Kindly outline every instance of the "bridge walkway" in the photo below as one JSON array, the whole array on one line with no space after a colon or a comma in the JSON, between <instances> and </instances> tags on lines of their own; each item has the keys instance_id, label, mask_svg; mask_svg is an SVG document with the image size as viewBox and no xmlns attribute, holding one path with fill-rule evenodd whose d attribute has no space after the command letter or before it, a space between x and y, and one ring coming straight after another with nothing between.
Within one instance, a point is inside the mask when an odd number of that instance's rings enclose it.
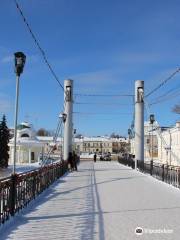
<instances>
[{"instance_id":1,"label":"bridge walkway","mask_svg":"<svg viewBox=\"0 0 180 240\"><path fill-rule=\"evenodd\" d=\"M66 174L43 193L22 212L16 216L0 230L1 240L60 240L119 240L150 239L154 240L159 239L163 240L170 239L168 240L180 239L180 190L168 185L155 179L150 176L135 171L116 162L95 162L85 161L80 163L78 171ZM135 229L138 227L143 228L144 232L142 236L135 235Z\"/></svg>"}]
</instances>

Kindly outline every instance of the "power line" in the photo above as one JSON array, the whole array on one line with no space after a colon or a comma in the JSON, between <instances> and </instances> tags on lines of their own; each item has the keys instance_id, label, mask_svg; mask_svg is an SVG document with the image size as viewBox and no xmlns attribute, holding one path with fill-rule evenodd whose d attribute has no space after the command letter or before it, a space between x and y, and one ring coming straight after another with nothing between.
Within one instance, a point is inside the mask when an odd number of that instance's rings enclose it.
<instances>
[{"instance_id":1,"label":"power line","mask_svg":"<svg viewBox=\"0 0 180 240\"><path fill-rule=\"evenodd\" d=\"M73 114L77 114L88 115L131 115L131 113L102 113L88 112L73 112Z\"/></svg>"},{"instance_id":2,"label":"power line","mask_svg":"<svg viewBox=\"0 0 180 240\"><path fill-rule=\"evenodd\" d=\"M82 96L89 97L132 97L135 95L127 94L83 94L77 93L73 95L77 96L81 96L84 97Z\"/></svg>"},{"instance_id":3,"label":"power line","mask_svg":"<svg viewBox=\"0 0 180 240\"><path fill-rule=\"evenodd\" d=\"M112 121L117 119L114 118L99 118L97 119L96 117L96 121ZM83 117L85 117L84 115ZM81 115L81 117L82 117L82 116Z\"/></svg>"},{"instance_id":4,"label":"power line","mask_svg":"<svg viewBox=\"0 0 180 240\"><path fill-rule=\"evenodd\" d=\"M59 79L48 60L48 59L45 52L40 45L39 40L37 40L37 38L33 32L30 26L25 17L23 12L18 3L16 0L14 0L16 7L20 14L30 34L34 41L42 56L44 60L44 61L48 67L50 71L54 78L57 82L63 91L64 91L64 88Z\"/></svg>"},{"instance_id":5,"label":"power line","mask_svg":"<svg viewBox=\"0 0 180 240\"><path fill-rule=\"evenodd\" d=\"M162 95L156 98L155 100L158 100L164 97L167 97L168 94L174 91L177 92L178 89L180 89L180 85L178 85L174 87L169 90Z\"/></svg>"},{"instance_id":6,"label":"power line","mask_svg":"<svg viewBox=\"0 0 180 240\"><path fill-rule=\"evenodd\" d=\"M168 77L164 80L156 87L148 93L145 97L147 97L154 93L156 91L164 85L170 80L178 73L179 73L180 69L180 67L179 67L175 70L177 71L175 71Z\"/></svg>"},{"instance_id":7,"label":"power line","mask_svg":"<svg viewBox=\"0 0 180 240\"><path fill-rule=\"evenodd\" d=\"M63 91L65 94L65 92L64 88L55 72L53 68L48 60L48 59L45 52L41 46L39 41L33 32L30 26L25 17L23 12L18 3L16 0L14 0L16 7L20 14L30 34L41 54L45 63L50 71L52 75L60 87ZM54 142L56 143L58 135L59 135L60 130L62 127L62 118L61 121L59 119L58 124L54 138ZM65 100L63 108L63 112L64 112L66 104L66 100ZM50 155L51 151L48 153L48 157Z\"/></svg>"},{"instance_id":8,"label":"power line","mask_svg":"<svg viewBox=\"0 0 180 240\"><path fill-rule=\"evenodd\" d=\"M157 100L149 104L151 105L149 106L153 105L163 102L164 102L170 99L174 99L173 98L178 96L179 94L180 96L180 92L179 91L177 92L176 90L176 93L174 93L169 96L164 96L164 98L162 99Z\"/></svg>"},{"instance_id":9,"label":"power line","mask_svg":"<svg viewBox=\"0 0 180 240\"><path fill-rule=\"evenodd\" d=\"M178 85L172 88L162 95L158 97L151 103L149 104L152 105L168 100L169 98L173 98L177 96L179 93L178 93L180 89L180 85Z\"/></svg>"},{"instance_id":10,"label":"power line","mask_svg":"<svg viewBox=\"0 0 180 240\"><path fill-rule=\"evenodd\" d=\"M74 102L74 104L79 105L114 105L121 106L134 105L132 104L127 104L123 103L125 104L121 103L105 103L101 102L103 103L99 102Z\"/></svg>"}]
</instances>

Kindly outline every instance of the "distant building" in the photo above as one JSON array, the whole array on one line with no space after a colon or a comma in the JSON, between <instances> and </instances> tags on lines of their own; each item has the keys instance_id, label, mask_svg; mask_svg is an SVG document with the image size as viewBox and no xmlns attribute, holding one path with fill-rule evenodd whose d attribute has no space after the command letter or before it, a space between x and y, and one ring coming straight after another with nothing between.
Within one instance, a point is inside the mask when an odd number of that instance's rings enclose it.
<instances>
[{"instance_id":1,"label":"distant building","mask_svg":"<svg viewBox=\"0 0 180 240\"><path fill-rule=\"evenodd\" d=\"M118 153L124 150L128 144L128 140L126 138L122 138L116 139L118 138L99 137L86 137L79 139L75 139L75 149L80 152L87 153L96 153L94 152L103 153L109 153L107 152L114 153Z\"/></svg>"},{"instance_id":2,"label":"distant building","mask_svg":"<svg viewBox=\"0 0 180 240\"><path fill-rule=\"evenodd\" d=\"M41 142L36 138L36 134L33 128L33 126L26 122L24 122L17 126L17 149L16 162L17 164L28 163L33 163L38 162L41 154L43 153L44 149L44 144ZM12 164L13 164L14 143L14 138L11 138L9 144L10 150L10 156L9 163Z\"/></svg>"},{"instance_id":3,"label":"distant building","mask_svg":"<svg viewBox=\"0 0 180 240\"><path fill-rule=\"evenodd\" d=\"M161 128L159 129L158 142L158 157L160 162L170 165L180 165L180 122L177 122L175 126L168 128Z\"/></svg>"},{"instance_id":4,"label":"distant building","mask_svg":"<svg viewBox=\"0 0 180 240\"><path fill-rule=\"evenodd\" d=\"M177 122L175 126L171 127L160 127L158 123L156 121L153 125L153 128L150 123L146 122L145 121L144 128L144 152L145 162L146 160L150 160L153 158L154 161L170 165L180 165L180 122ZM130 138L130 153L134 155L135 155L135 153L134 138Z\"/></svg>"},{"instance_id":5,"label":"distant building","mask_svg":"<svg viewBox=\"0 0 180 240\"><path fill-rule=\"evenodd\" d=\"M156 120L153 124L152 126L147 120L144 124L144 155L145 159L149 159L156 158L157 160L158 154L158 134L156 130L159 126L158 122Z\"/></svg>"},{"instance_id":6,"label":"distant building","mask_svg":"<svg viewBox=\"0 0 180 240\"><path fill-rule=\"evenodd\" d=\"M99 137L82 137L80 138L74 138L73 150L80 154L81 153L96 153L94 152L101 153L109 153L107 152L113 153L117 153L125 150L128 144L128 140L126 138L122 138L116 139L117 138ZM43 143L45 144L45 151L46 153L48 148L49 149L56 145L56 149L54 152L57 154L61 154L63 142L63 138L57 138L57 140L55 144L53 141L53 137L43 137L37 136L38 140Z\"/></svg>"},{"instance_id":7,"label":"distant building","mask_svg":"<svg viewBox=\"0 0 180 240\"><path fill-rule=\"evenodd\" d=\"M144 156L145 160L149 160L153 158L152 157L157 159L158 157L158 134L156 130L159 126L158 122L154 122L153 126L147 121L145 122L144 123ZM134 155L135 155L135 141L134 137L130 139L130 153Z\"/></svg>"}]
</instances>

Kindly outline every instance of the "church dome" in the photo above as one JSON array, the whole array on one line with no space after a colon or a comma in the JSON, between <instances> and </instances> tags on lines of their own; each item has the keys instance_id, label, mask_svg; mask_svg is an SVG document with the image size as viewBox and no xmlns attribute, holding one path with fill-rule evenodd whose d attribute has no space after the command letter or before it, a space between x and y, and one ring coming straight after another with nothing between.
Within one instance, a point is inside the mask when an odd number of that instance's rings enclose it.
<instances>
[{"instance_id":1,"label":"church dome","mask_svg":"<svg viewBox=\"0 0 180 240\"><path fill-rule=\"evenodd\" d=\"M20 138L26 139L25 138L33 139L37 138L34 136L36 136L35 132L33 128L32 124L30 124L27 122L23 122L17 126L17 138L21 139Z\"/></svg>"},{"instance_id":2,"label":"church dome","mask_svg":"<svg viewBox=\"0 0 180 240\"><path fill-rule=\"evenodd\" d=\"M31 125L30 124L26 122L23 122L17 126L17 130L23 130L21 129L31 128Z\"/></svg>"}]
</instances>

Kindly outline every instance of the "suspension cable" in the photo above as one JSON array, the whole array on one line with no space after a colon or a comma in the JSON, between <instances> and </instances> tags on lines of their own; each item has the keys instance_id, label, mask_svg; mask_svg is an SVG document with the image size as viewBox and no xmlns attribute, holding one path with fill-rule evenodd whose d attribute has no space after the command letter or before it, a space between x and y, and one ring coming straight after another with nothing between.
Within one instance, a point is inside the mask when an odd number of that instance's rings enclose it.
<instances>
[{"instance_id":1,"label":"suspension cable","mask_svg":"<svg viewBox=\"0 0 180 240\"><path fill-rule=\"evenodd\" d=\"M57 82L62 90L64 91L64 88L55 72L47 57L45 52L42 48L39 41L32 30L32 29L27 21L27 20L22 10L22 9L19 4L16 0L14 0L16 7L22 18L30 34L41 54L45 63L49 69L54 78Z\"/></svg>"},{"instance_id":2,"label":"suspension cable","mask_svg":"<svg viewBox=\"0 0 180 240\"><path fill-rule=\"evenodd\" d=\"M131 113L102 113L88 112L73 112L73 114L77 114L90 115L131 115Z\"/></svg>"},{"instance_id":3,"label":"suspension cable","mask_svg":"<svg viewBox=\"0 0 180 240\"><path fill-rule=\"evenodd\" d=\"M74 104L79 105L106 105L104 106L109 105L123 106L127 106L132 105L134 104L119 103L110 103L96 102L74 102Z\"/></svg>"},{"instance_id":4,"label":"suspension cable","mask_svg":"<svg viewBox=\"0 0 180 240\"><path fill-rule=\"evenodd\" d=\"M167 100L172 99L180 95L179 89L178 91L177 91L174 93L168 96L165 96L161 99L159 99L159 98L154 101L155 102L150 103L150 107L152 105L160 104L159 103L167 101Z\"/></svg>"},{"instance_id":5,"label":"suspension cable","mask_svg":"<svg viewBox=\"0 0 180 240\"><path fill-rule=\"evenodd\" d=\"M180 67L178 67L170 76L165 79L156 87L147 94L146 95L145 97L148 97L160 88L173 78L176 74L180 72Z\"/></svg>"},{"instance_id":6,"label":"suspension cable","mask_svg":"<svg viewBox=\"0 0 180 240\"><path fill-rule=\"evenodd\" d=\"M84 97L82 96L89 97L132 97L135 95L129 94L83 94L77 93L73 95L77 96L81 96Z\"/></svg>"},{"instance_id":7,"label":"suspension cable","mask_svg":"<svg viewBox=\"0 0 180 240\"><path fill-rule=\"evenodd\" d=\"M58 143L57 142L60 131L61 131L62 123L63 122L62 119L59 119L55 135L53 141L54 144ZM41 168L42 167L45 165L46 165L47 162L50 156L50 155L54 149L53 148L52 146L51 150L50 148L47 154L45 160L44 158L41 164Z\"/></svg>"}]
</instances>

